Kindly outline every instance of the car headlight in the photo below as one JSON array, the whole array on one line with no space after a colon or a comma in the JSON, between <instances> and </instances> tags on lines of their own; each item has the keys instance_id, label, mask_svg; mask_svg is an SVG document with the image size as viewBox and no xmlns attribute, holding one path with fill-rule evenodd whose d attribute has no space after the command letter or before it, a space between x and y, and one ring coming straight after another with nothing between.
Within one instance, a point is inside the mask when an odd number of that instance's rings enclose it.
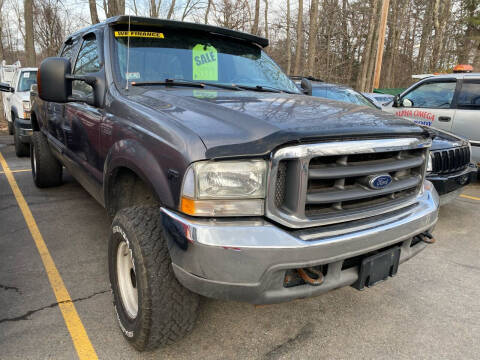
<instances>
[{"instance_id":1,"label":"car headlight","mask_svg":"<svg viewBox=\"0 0 480 360\"><path fill-rule=\"evenodd\" d=\"M180 206L180 211L193 216L256 216L264 214L264 203L266 188L267 162L263 160L247 160L243 161L203 161L192 164L188 169L184 178Z\"/></svg>"},{"instance_id":2,"label":"car headlight","mask_svg":"<svg viewBox=\"0 0 480 360\"><path fill-rule=\"evenodd\" d=\"M23 106L23 110L26 112L30 112L31 108L30 101L24 101L22 102Z\"/></svg>"},{"instance_id":3,"label":"car headlight","mask_svg":"<svg viewBox=\"0 0 480 360\"><path fill-rule=\"evenodd\" d=\"M427 166L426 172L429 173L431 173L433 170L433 163L432 156L431 153L428 157Z\"/></svg>"}]
</instances>

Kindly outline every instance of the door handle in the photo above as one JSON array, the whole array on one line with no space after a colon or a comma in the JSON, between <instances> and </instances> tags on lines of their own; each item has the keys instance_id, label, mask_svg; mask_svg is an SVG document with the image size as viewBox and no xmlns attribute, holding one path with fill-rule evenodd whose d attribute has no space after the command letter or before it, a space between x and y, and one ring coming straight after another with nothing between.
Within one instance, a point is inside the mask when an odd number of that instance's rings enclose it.
<instances>
[{"instance_id":1,"label":"door handle","mask_svg":"<svg viewBox=\"0 0 480 360\"><path fill-rule=\"evenodd\" d=\"M438 120L442 122L447 122L451 121L451 117L445 116L442 116L438 117Z\"/></svg>"}]
</instances>

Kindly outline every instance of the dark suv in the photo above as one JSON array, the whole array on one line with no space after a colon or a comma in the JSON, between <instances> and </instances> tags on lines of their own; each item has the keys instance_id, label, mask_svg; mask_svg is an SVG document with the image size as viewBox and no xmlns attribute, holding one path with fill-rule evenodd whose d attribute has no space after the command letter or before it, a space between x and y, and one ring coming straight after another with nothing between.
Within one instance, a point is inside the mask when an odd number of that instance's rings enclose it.
<instances>
[{"instance_id":1,"label":"dark suv","mask_svg":"<svg viewBox=\"0 0 480 360\"><path fill-rule=\"evenodd\" d=\"M468 140L439 129L429 128L425 127L426 131L430 132L432 139L432 145L430 149L430 155L427 168L427 179L433 183L440 197L440 204L443 205L455 200L462 192L465 186L476 180L477 169L474 163L471 162L471 147ZM328 99L366 106L373 108L382 109L374 101L362 94L347 86L324 82L322 80L311 78L305 78L308 82L308 87L313 96ZM301 77L292 77L301 90Z\"/></svg>"},{"instance_id":2,"label":"dark suv","mask_svg":"<svg viewBox=\"0 0 480 360\"><path fill-rule=\"evenodd\" d=\"M348 284L363 289L396 274L399 264L417 254L434 240L430 232L437 221L438 197L432 185L424 179L430 142L429 133L409 121L372 109L304 96L263 50L269 41L256 36L206 25L123 16L113 18L69 36L58 57L43 60L38 74L38 96L32 92L32 171L35 184L40 187L61 185L63 165L107 210L112 219L108 260L115 308L122 333L140 351L182 338L193 326L198 311L199 295L255 303L273 303L317 295Z\"/></svg>"}]
</instances>

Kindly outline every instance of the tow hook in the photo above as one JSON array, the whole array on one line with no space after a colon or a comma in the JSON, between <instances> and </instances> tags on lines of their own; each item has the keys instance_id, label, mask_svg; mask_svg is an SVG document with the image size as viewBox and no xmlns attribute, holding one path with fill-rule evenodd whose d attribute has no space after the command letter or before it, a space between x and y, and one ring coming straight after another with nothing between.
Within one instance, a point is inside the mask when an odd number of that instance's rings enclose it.
<instances>
[{"instance_id":1,"label":"tow hook","mask_svg":"<svg viewBox=\"0 0 480 360\"><path fill-rule=\"evenodd\" d=\"M420 239L420 240L428 244L432 244L436 242L436 240L433 236L432 234L427 231L427 232L422 233L416 236Z\"/></svg>"},{"instance_id":2,"label":"tow hook","mask_svg":"<svg viewBox=\"0 0 480 360\"><path fill-rule=\"evenodd\" d=\"M296 269L301 278L307 283L313 286L317 286L321 285L324 281L324 277L323 273L319 270L310 267L310 268L301 269L303 268Z\"/></svg>"}]
</instances>

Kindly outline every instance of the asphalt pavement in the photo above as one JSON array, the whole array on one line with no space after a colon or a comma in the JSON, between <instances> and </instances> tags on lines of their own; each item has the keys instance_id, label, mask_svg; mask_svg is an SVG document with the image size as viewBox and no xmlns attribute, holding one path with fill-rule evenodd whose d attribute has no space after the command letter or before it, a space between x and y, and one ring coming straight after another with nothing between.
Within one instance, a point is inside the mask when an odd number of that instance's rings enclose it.
<instances>
[{"instance_id":1,"label":"asphalt pavement","mask_svg":"<svg viewBox=\"0 0 480 360\"><path fill-rule=\"evenodd\" d=\"M478 359L480 352L480 235L479 227L480 184L469 185L463 196L441 209L440 219L434 232L437 242L411 260L400 266L397 276L372 288L361 291L346 287L318 297L275 305L256 307L250 304L202 299L197 324L192 333L176 344L151 352L138 353L125 342L115 318L107 270L107 241L109 233L109 220L104 209L65 171L63 186L49 189L37 189L32 182L29 158L15 158L11 136L0 136L0 151L9 167L34 219L48 251L70 297L87 337L99 359L413 359ZM77 348L53 289L45 266L36 244L5 174L0 171L0 359L78 359Z\"/></svg>"}]
</instances>

